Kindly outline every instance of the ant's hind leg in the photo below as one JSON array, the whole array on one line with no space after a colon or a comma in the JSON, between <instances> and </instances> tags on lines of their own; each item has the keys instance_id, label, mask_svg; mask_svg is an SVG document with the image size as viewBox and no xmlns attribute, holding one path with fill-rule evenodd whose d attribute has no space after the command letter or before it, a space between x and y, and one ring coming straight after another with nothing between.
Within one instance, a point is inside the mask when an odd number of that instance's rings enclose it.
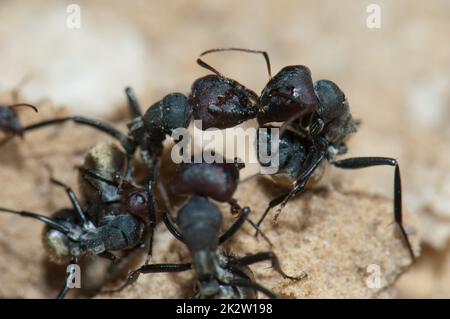
<instances>
[{"instance_id":1,"label":"ant's hind leg","mask_svg":"<svg viewBox=\"0 0 450 319\"><path fill-rule=\"evenodd\" d=\"M280 274L284 278L294 280L300 280L306 278L308 275L304 272L298 276L290 276L285 273L282 269L277 256L272 252L262 252L252 255L251 255L234 260L230 262L231 265L235 265L239 266L248 265L263 261L269 260L272 264L272 268Z\"/></svg>"},{"instance_id":2,"label":"ant's hind leg","mask_svg":"<svg viewBox=\"0 0 450 319\"><path fill-rule=\"evenodd\" d=\"M400 230L404 240L407 246L408 251L412 259L415 260L415 255L411 244L407 234L404 228L403 222L402 209L402 197L401 182L400 171L399 166L397 160L392 158L378 157L359 157L355 158L350 158L342 160L330 162L335 166L344 169L357 169L383 165L393 166L395 167L394 180L394 219Z\"/></svg>"}]
</instances>

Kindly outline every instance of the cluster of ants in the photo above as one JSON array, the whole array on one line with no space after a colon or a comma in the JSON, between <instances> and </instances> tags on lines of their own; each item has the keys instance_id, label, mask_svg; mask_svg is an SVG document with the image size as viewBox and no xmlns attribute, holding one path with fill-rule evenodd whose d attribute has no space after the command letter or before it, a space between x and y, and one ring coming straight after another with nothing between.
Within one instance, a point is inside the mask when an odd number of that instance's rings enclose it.
<instances>
[{"instance_id":1,"label":"cluster of ants","mask_svg":"<svg viewBox=\"0 0 450 319\"><path fill-rule=\"evenodd\" d=\"M62 209L50 216L7 208L0 208L0 212L36 219L46 224L43 241L50 259L59 263L78 264L82 256L93 255L109 259L114 263L121 259L115 252L132 250L145 245L148 249L148 255L152 255L153 233L159 217L173 236L187 246L192 262L176 264L145 264L131 273L120 289L136 281L140 274L194 270L196 283L192 298L256 298L258 291L273 299L278 295L256 282L248 265L267 260L280 275L295 281L307 275L289 276L281 268L276 255L272 252L262 252L242 257L233 256L220 249L220 245L235 235L244 223L249 222L259 233L259 227L271 209L278 206L278 214L292 197L303 192L308 184L320 179L327 163L342 169L357 169L380 165L394 166L394 219L412 258L414 253L402 223L401 186L399 166L395 159L383 157L360 157L337 160L336 156L347 153L346 141L349 135L357 130L358 123L351 116L347 99L339 87L330 80L320 80L314 83L309 69L302 65L286 66L272 77L270 61L267 52L237 48L205 50L200 56L219 51L238 51L262 54L266 62L270 80L259 95L236 81L226 77L199 58L196 62L213 73L196 80L192 85L189 96L179 93L170 93L143 112L131 88L125 90L133 118L129 124L127 135L107 123L81 116L73 116L48 120L23 127L15 108L20 105L34 107L28 103L0 107L0 128L6 135L0 145L34 130L70 121L104 132L119 142L124 151L112 144L97 158L92 153L95 147L87 153L85 163L78 169L83 182L81 202L71 188L52 177L51 182L63 188L71 203L71 208ZM232 163L179 163L172 185L174 193L188 195L187 202L179 209L175 221L168 212L159 211L155 198L155 193L164 141L176 128L187 128L192 119L201 120L203 129L211 128L224 129L233 127L253 118L257 119L259 127L270 128L281 124L279 146L279 170L272 176L274 183L288 190L271 201L259 221L255 223L249 218L250 208L240 206L233 197L239 182L239 171L244 165L237 160ZM230 228L221 234L222 214L216 202L229 203L232 214L237 216ZM146 183L138 183L135 176L135 153L139 148L141 160L147 169ZM67 279L57 298L64 298L69 290Z\"/></svg>"}]
</instances>

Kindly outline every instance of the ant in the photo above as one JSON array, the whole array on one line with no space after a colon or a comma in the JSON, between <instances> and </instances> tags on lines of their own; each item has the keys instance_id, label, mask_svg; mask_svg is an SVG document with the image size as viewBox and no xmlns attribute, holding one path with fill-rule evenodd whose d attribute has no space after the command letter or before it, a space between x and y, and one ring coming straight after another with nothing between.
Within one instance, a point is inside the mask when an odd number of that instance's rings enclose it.
<instances>
[{"instance_id":1,"label":"ant","mask_svg":"<svg viewBox=\"0 0 450 319\"><path fill-rule=\"evenodd\" d=\"M146 189L126 180L119 182L109 180L97 174L98 172L88 168L80 167L81 172L88 183L92 183L88 179L96 179L100 181L97 191L100 198L107 193L112 194L110 187L115 188L114 192L119 196L106 202L97 202L95 206L83 210L79 201L72 189L62 182L52 177L50 182L64 189L72 204L72 208L67 208L59 210L50 217L32 212L26 211L21 211L0 207L0 212L8 213L30 218L36 219L47 224L44 230L43 243L50 260L58 264L78 264L82 256L89 255L96 255L110 260L115 264L121 259L111 252L133 249L141 245L146 227L153 227L155 223L154 208L154 203ZM57 296L58 300L64 298L69 290L68 282L70 274L68 273L65 284ZM109 160L102 157L103 163L111 163L115 159ZM110 150L108 154L118 154ZM104 152L106 157L108 152Z\"/></svg>"},{"instance_id":2,"label":"ant","mask_svg":"<svg viewBox=\"0 0 450 319\"><path fill-rule=\"evenodd\" d=\"M15 108L22 107L26 107L31 109L38 113L37 107L31 104L25 103L17 103L19 96L19 92L22 87L29 81L29 77L24 77L20 82L11 92L13 103L8 105L0 105L0 131L6 134L7 138L3 141L8 141L11 137L18 136L23 138L23 127L21 121L17 112ZM0 142L1 146L4 142Z\"/></svg>"},{"instance_id":3,"label":"ant","mask_svg":"<svg viewBox=\"0 0 450 319\"><path fill-rule=\"evenodd\" d=\"M26 107L30 108L36 112L39 110L34 106L30 104L26 103L16 103L18 104L6 105L0 105L0 131L4 132L8 136L18 136L23 137L23 128L19 117L16 111L16 107Z\"/></svg>"},{"instance_id":4,"label":"ant","mask_svg":"<svg viewBox=\"0 0 450 319\"><path fill-rule=\"evenodd\" d=\"M140 148L141 158L150 171L146 189L150 192L159 169L161 156L163 149L163 142L167 135L171 135L175 129L187 127L192 119L202 120L204 130L211 127L224 128L233 127L256 115L256 94L248 90L235 81L217 75L208 75L198 79L193 83L189 98L180 93L172 93L167 95L161 100L150 106L144 114L132 89L128 87L125 91L133 119L128 125L128 135L124 134L106 122L96 120L81 116L73 116L48 120L33 124L23 128L23 133L45 127L70 121L80 125L88 126L108 134L118 140L127 153L127 167L125 176L129 178L132 174L133 167L132 163L136 149ZM0 146L9 141L14 136L10 136L0 142Z\"/></svg>"},{"instance_id":5,"label":"ant","mask_svg":"<svg viewBox=\"0 0 450 319\"><path fill-rule=\"evenodd\" d=\"M203 161L199 163L192 161L189 163L180 163L175 174L172 181L171 188L173 193L183 195L196 195L212 199L219 202L224 202L228 203L232 214L238 214L242 209L233 196L237 188L239 181L239 171L246 165L237 158L230 162L222 156L217 162L208 163ZM258 231L260 230L251 219L247 218L247 222ZM270 240L261 232L265 240L272 246Z\"/></svg>"},{"instance_id":6,"label":"ant","mask_svg":"<svg viewBox=\"0 0 450 319\"><path fill-rule=\"evenodd\" d=\"M240 228L246 220L255 227L249 218L250 209L247 207L241 208L233 197L239 181L239 171L245 166L237 159L230 163L223 158L220 162L208 163L204 162L198 163L193 162L180 164L172 181L172 192L179 194L191 195L188 201L178 212L177 221L178 226L174 223L168 213L163 213L163 221L170 232L179 240L186 244L190 250L193 262L188 264L148 264L131 273L127 281L118 290L123 289L136 281L141 273L169 272L182 271L195 268L198 286L193 298L255 298L257 289L271 298L275 296L272 292L256 283L251 272L247 265L264 260L272 260L272 265L284 278L295 279L304 278L305 274L299 277L290 277L282 271L276 255L270 252L261 253L242 258L237 258L218 250L218 245L223 243L233 236ZM230 203L232 213L239 214L237 219L225 233L219 236L219 232L222 225L222 215L220 209L208 199Z\"/></svg>"},{"instance_id":7,"label":"ant","mask_svg":"<svg viewBox=\"0 0 450 319\"><path fill-rule=\"evenodd\" d=\"M239 217L225 233L219 235L222 224L222 215L220 209L204 196L194 195L189 200L178 212L177 225L173 222L167 213L164 214L164 221L170 232L179 240L186 244L192 257L192 262L176 264L147 264L132 272L125 283L117 291L121 290L135 282L141 274L168 272L179 272L194 269L197 285L193 298L256 298L256 292L260 291L272 299L277 297L273 292L254 281L254 277L248 265L258 262L268 260L272 262L272 267L285 278L293 280L299 280L306 277L305 273L295 278L284 273L275 254L271 252L263 252L240 258L235 257L220 251L217 247L233 236L240 228L248 217L250 210L247 206L240 210Z\"/></svg>"},{"instance_id":8,"label":"ant","mask_svg":"<svg viewBox=\"0 0 450 319\"><path fill-rule=\"evenodd\" d=\"M132 89L128 86L125 90L133 119L128 125L128 137L107 123L81 116L73 116L48 120L30 125L22 129L23 133L44 127L71 121L77 124L89 126L110 135L120 142L128 154L129 162L133 159L135 150L139 147L141 151L141 157L143 161L149 168L154 169L158 167L163 145L166 135L171 135L176 128L187 128L192 119L202 121L202 129L214 128L223 129L233 127L256 116L258 97L253 91L249 90L234 80L225 77L220 74L210 74L195 80L191 87L191 91L188 97L181 93L172 93L167 95L161 100L155 103L144 113ZM199 58L196 63L209 70L213 69ZM9 142L12 136L0 142L2 144Z\"/></svg>"},{"instance_id":9,"label":"ant","mask_svg":"<svg viewBox=\"0 0 450 319\"><path fill-rule=\"evenodd\" d=\"M387 157L356 157L339 160L335 156L344 155L347 151L346 141L351 133L356 133L359 122L354 120L350 112L348 100L342 90L333 82L329 80L320 80L313 83L309 68L302 65L293 65L284 67L272 78L269 59L267 52L235 48L211 49L205 53L228 51L258 52L263 54L266 59L270 79L262 91L258 101L257 119L260 127L268 127L267 124L273 122L281 122L280 137L278 155L280 160L279 171L272 177L275 182L284 186L288 185L291 190L270 201L268 207L256 225L260 226L270 209L279 205L275 220L289 200L294 196L303 192L310 181L317 181L321 177L327 162L335 167L343 169L360 169L375 166L394 166L394 219L400 230L411 258L415 259L414 251L403 225L402 210L402 198L400 169L396 159ZM221 74L212 67L209 69L217 74Z\"/></svg>"}]
</instances>

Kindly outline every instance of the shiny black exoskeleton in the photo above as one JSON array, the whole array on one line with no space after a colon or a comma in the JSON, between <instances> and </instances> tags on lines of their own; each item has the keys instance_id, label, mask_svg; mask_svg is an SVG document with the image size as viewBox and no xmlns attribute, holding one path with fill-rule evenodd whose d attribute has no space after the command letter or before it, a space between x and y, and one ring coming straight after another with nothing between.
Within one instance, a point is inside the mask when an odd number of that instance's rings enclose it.
<instances>
[{"instance_id":1,"label":"shiny black exoskeleton","mask_svg":"<svg viewBox=\"0 0 450 319\"><path fill-rule=\"evenodd\" d=\"M23 136L23 128L19 117L16 111L16 107L24 106L33 109L36 113L39 110L34 106L30 104L22 103L7 105L0 105L0 131L1 131L8 135L15 136Z\"/></svg>"},{"instance_id":2,"label":"shiny black exoskeleton","mask_svg":"<svg viewBox=\"0 0 450 319\"><path fill-rule=\"evenodd\" d=\"M382 165L393 166L395 170L394 175L394 219L400 230L412 259L415 255L402 222L401 187L400 170L397 162L394 158L376 157L359 157L337 160L335 156L344 155L347 151L346 142L350 134L356 132L357 124L350 112L348 100L343 92L334 82L327 80L318 80L312 87L309 72L297 72L305 67L297 66L283 68L262 91L272 97L264 100L268 111L263 116L259 117L261 123L277 121L284 121L281 131L279 154L279 171L271 177L281 185L286 186L292 190L272 200L258 223L260 225L271 208L280 204L277 216L291 197L303 192L306 186L319 180L323 173L327 162L338 168L347 169L356 169ZM286 106L286 111L282 117L272 116L271 110L282 109Z\"/></svg>"},{"instance_id":3,"label":"shiny black exoskeleton","mask_svg":"<svg viewBox=\"0 0 450 319\"><path fill-rule=\"evenodd\" d=\"M400 170L397 162L394 158L376 157L361 157L338 160L334 158L347 152L346 141L350 134L356 132L357 124L350 112L348 100L342 90L333 82L329 80L320 80L314 83L309 69L302 65L285 66L267 83L258 100L258 110L257 115L258 123L263 127L272 122L282 122L280 139L279 160L279 171L273 176L273 180L292 189L288 192L271 201L267 209L258 223L260 225L271 208L280 204L279 213L292 196L302 192L309 182L317 181L321 177L327 161L336 167L347 169L356 169L382 165L386 165L395 167L394 178L394 218L407 245L411 258L416 258L402 222L401 187ZM206 53L225 51L240 51L264 54L266 60L270 77L270 62L266 52L253 50L233 48L208 50ZM260 162L263 166L268 164ZM212 71L218 72L210 67Z\"/></svg>"},{"instance_id":4,"label":"shiny black exoskeleton","mask_svg":"<svg viewBox=\"0 0 450 319\"><path fill-rule=\"evenodd\" d=\"M83 210L77 197L73 191L67 186L61 182L52 178L51 182L64 188L72 204L72 208L59 210L50 217L32 212L15 210L7 208L0 208L0 212L14 214L24 217L36 219L46 224L43 234L43 242L50 260L60 264L78 264L81 257L88 255L96 255L114 261L118 258L111 252L135 248L136 246L140 245L143 235L145 224L142 219L138 216L131 214L126 206L122 207L121 212L117 212L105 215L100 221L94 223L85 210ZM64 285L57 298L64 298L69 289L69 283L67 279ZM143 190L142 194L147 194Z\"/></svg>"},{"instance_id":5,"label":"shiny black exoskeleton","mask_svg":"<svg viewBox=\"0 0 450 319\"><path fill-rule=\"evenodd\" d=\"M137 280L140 274L164 272L176 272L194 269L197 287L193 298L257 298L257 290L272 298L276 298L276 295L266 288L256 283L248 265L261 261L268 260L272 262L272 267L285 278L297 280L304 278L306 274L296 277L287 276L282 270L275 254L268 252L259 253L240 258L224 254L218 247L236 233L247 218L250 211L248 207L242 208L238 218L224 234L219 235L222 224L222 214L218 207L205 197L195 195L179 210L176 224L171 221L170 217L166 214L163 221L174 236L188 246L193 262L182 264L147 264L132 272L127 281L120 289L124 288Z\"/></svg>"},{"instance_id":6,"label":"shiny black exoskeleton","mask_svg":"<svg viewBox=\"0 0 450 319\"><path fill-rule=\"evenodd\" d=\"M228 203L230 205L231 213L235 214L239 212L241 208L237 201L233 196L239 183L239 171L246 166L237 159L231 162L222 157L219 162L208 163L204 162L196 163L193 161L190 163L183 163L179 164L175 175L171 183L171 187L174 194L193 196L200 196L220 202ZM247 218L247 222L258 231L258 227L253 222L250 218ZM266 241L271 245L267 237L262 233Z\"/></svg>"},{"instance_id":7,"label":"shiny black exoskeleton","mask_svg":"<svg viewBox=\"0 0 450 319\"><path fill-rule=\"evenodd\" d=\"M80 172L79 177L81 193L81 202L70 188L61 182L52 178L51 183L64 188L72 204L72 208L59 210L50 217L30 212L18 211L0 207L1 212L10 213L39 220L47 224L43 233L43 242L50 260L59 264L78 264L81 257L88 255L96 255L117 262L121 259L112 253L124 251L128 253L136 248L145 246L144 240L147 233L151 252L153 229L156 223L155 202L146 188L138 185L133 181L123 177L126 169L126 154L115 145L111 143L99 143L94 146L86 153L83 165L79 167ZM57 298L62 298L68 293L67 281Z\"/></svg>"}]
</instances>

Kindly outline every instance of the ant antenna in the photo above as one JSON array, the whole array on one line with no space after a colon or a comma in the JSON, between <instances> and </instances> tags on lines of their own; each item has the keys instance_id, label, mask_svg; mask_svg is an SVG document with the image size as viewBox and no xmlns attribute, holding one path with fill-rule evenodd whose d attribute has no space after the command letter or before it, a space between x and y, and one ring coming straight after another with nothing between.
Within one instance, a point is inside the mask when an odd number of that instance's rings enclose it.
<instances>
[{"instance_id":1,"label":"ant antenna","mask_svg":"<svg viewBox=\"0 0 450 319\"><path fill-rule=\"evenodd\" d=\"M238 48L233 47L229 48L220 48L212 49L205 51L200 54L200 57L211 53L229 51L237 51L251 53L261 54L263 55L266 62L269 78L272 78L271 71L271 66L269 56L267 52L266 51L256 50L247 49L243 48ZM203 61L202 59L198 58L197 60L197 64L211 71L219 76L223 77L223 75L213 67Z\"/></svg>"},{"instance_id":2,"label":"ant antenna","mask_svg":"<svg viewBox=\"0 0 450 319\"><path fill-rule=\"evenodd\" d=\"M32 109L37 113L38 113L38 110L36 106L26 103L18 103L14 104L8 106L11 108L19 107L23 106L28 107Z\"/></svg>"},{"instance_id":3,"label":"ant antenna","mask_svg":"<svg viewBox=\"0 0 450 319\"><path fill-rule=\"evenodd\" d=\"M36 219L45 223L51 227L67 235L68 234L70 233L70 229L65 226L65 225L58 222L53 219L43 215L31 212L25 211L21 211L13 210L8 208L0 207L0 211L2 212L9 213L17 215L24 217L32 218Z\"/></svg>"}]
</instances>

